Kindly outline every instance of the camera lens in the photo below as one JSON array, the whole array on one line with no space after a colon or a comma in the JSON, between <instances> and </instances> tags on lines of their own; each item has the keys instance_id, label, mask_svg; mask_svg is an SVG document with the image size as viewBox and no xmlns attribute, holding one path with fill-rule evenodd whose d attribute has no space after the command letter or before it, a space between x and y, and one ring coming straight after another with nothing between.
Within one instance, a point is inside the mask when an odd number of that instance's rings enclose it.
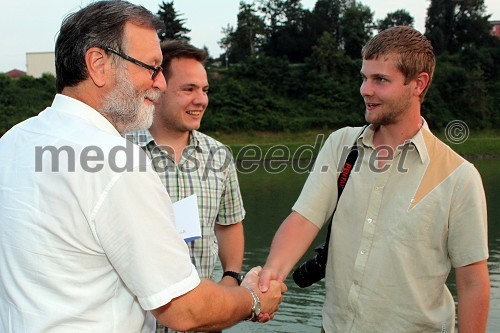
<instances>
[{"instance_id":1,"label":"camera lens","mask_svg":"<svg viewBox=\"0 0 500 333\"><path fill-rule=\"evenodd\" d=\"M299 287L304 288L309 286L321 280L325 275L325 271L326 259L323 263L321 260L322 256L318 255L305 262L298 268L294 271L293 276L294 281Z\"/></svg>"}]
</instances>

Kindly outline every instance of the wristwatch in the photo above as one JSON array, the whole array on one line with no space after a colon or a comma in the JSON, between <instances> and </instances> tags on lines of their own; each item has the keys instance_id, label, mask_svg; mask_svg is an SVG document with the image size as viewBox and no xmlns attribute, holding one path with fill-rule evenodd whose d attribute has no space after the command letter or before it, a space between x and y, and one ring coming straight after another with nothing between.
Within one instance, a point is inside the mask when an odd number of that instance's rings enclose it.
<instances>
[{"instance_id":1,"label":"wristwatch","mask_svg":"<svg viewBox=\"0 0 500 333\"><path fill-rule=\"evenodd\" d=\"M241 286L242 279L243 281L244 275L242 273L238 273L233 271L226 271L223 273L223 277L228 276L230 276L237 280L239 286L240 284Z\"/></svg>"},{"instance_id":2,"label":"wristwatch","mask_svg":"<svg viewBox=\"0 0 500 333\"><path fill-rule=\"evenodd\" d=\"M251 293L253 300L253 305L251 309L251 316L248 318L247 319L248 321L252 321L257 318L261 311L261 306L260 299L252 288L248 286L242 286L245 288Z\"/></svg>"}]
</instances>

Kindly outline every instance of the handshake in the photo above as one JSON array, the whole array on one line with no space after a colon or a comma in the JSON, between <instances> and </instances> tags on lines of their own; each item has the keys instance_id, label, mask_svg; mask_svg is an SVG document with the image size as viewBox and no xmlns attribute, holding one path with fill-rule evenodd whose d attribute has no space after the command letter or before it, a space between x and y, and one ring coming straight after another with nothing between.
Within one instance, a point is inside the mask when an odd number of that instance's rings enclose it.
<instances>
[{"instance_id":1,"label":"handshake","mask_svg":"<svg viewBox=\"0 0 500 333\"><path fill-rule=\"evenodd\" d=\"M242 281L240 287L235 286L230 279L217 283L208 279L201 279L200 284L192 290L174 299L163 307L151 311L159 323L176 331L212 332L227 328L245 320L264 323L272 319L282 300L282 296L287 290L286 285L277 277L261 267L254 267L246 275Z\"/></svg>"},{"instance_id":2,"label":"handshake","mask_svg":"<svg viewBox=\"0 0 500 333\"><path fill-rule=\"evenodd\" d=\"M283 294L287 291L287 286L282 282L275 279L270 281L269 275L258 266L251 269L245 276L240 286L247 288L252 296L253 300L252 312L248 320L263 323L273 319L275 313L278 309L281 302Z\"/></svg>"}]
</instances>

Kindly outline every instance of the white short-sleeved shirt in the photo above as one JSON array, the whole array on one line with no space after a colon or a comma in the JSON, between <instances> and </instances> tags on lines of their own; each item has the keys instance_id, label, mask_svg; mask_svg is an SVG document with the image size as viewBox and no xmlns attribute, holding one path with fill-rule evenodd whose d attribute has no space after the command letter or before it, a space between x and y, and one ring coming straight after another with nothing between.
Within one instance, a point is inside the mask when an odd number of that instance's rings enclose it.
<instances>
[{"instance_id":1,"label":"white short-sleeved shirt","mask_svg":"<svg viewBox=\"0 0 500 333\"><path fill-rule=\"evenodd\" d=\"M472 164L463 159L435 137L425 125L408 143L396 152L393 160L380 169L376 163L373 141L373 126L369 126L357 141L359 156L340 199L333 220L325 278L326 298L323 310L323 327L327 333L366 332L453 332L455 325L455 303L445 283L451 268L464 266L488 258L486 201L480 176ZM332 214L337 202L337 175L362 128L345 128L332 134L324 145L293 209L321 228Z\"/></svg>"},{"instance_id":2,"label":"white short-sleeved shirt","mask_svg":"<svg viewBox=\"0 0 500 333\"><path fill-rule=\"evenodd\" d=\"M85 104L63 95L57 95L52 105L37 116L17 125L0 139L0 332L154 332L155 320L147 310L156 309L199 285L199 276L190 261L188 248L175 229L170 199L156 173L142 150L120 136L114 127L99 113Z\"/></svg>"}]
</instances>

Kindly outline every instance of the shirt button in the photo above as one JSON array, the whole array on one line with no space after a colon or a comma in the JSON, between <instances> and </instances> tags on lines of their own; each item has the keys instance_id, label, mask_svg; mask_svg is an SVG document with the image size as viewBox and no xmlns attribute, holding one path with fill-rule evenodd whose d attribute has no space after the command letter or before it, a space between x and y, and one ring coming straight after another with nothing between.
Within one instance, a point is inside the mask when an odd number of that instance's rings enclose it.
<instances>
[{"instance_id":1,"label":"shirt button","mask_svg":"<svg viewBox=\"0 0 500 333\"><path fill-rule=\"evenodd\" d=\"M360 252L363 256L366 252L366 250L361 250Z\"/></svg>"},{"instance_id":2,"label":"shirt button","mask_svg":"<svg viewBox=\"0 0 500 333\"><path fill-rule=\"evenodd\" d=\"M367 221L370 225L373 221L371 218L368 218Z\"/></svg>"}]
</instances>

